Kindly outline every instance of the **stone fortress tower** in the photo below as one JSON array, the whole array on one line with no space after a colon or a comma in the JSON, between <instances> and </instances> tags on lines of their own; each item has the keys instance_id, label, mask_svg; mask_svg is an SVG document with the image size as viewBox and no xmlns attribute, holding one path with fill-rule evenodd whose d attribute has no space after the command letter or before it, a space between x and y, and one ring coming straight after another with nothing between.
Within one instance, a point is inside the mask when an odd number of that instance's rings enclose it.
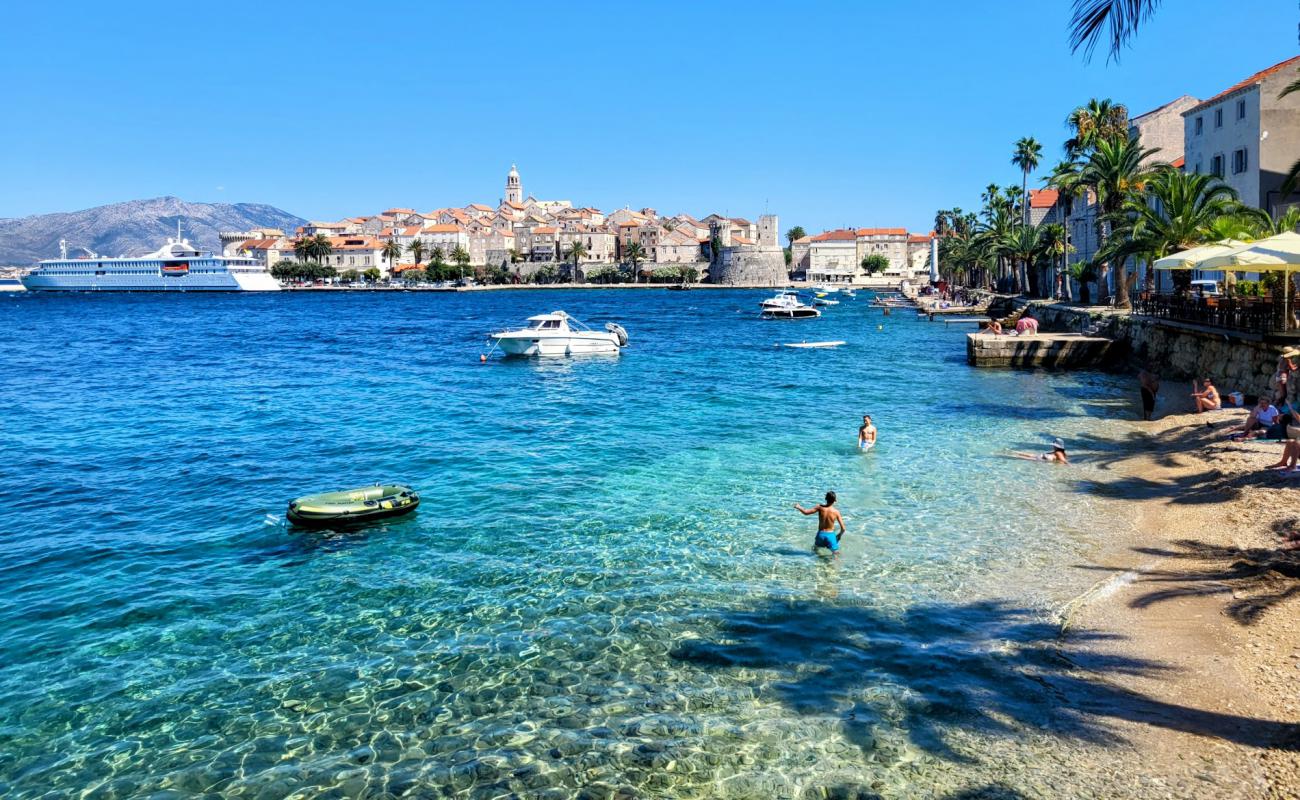
<instances>
[{"instance_id":1,"label":"stone fortress tower","mask_svg":"<svg viewBox=\"0 0 1300 800\"><path fill-rule=\"evenodd\" d=\"M518 204L523 202L523 196L522 187L519 174L516 166L513 163L507 177L505 189L504 201Z\"/></svg>"},{"instance_id":2,"label":"stone fortress tower","mask_svg":"<svg viewBox=\"0 0 1300 800\"><path fill-rule=\"evenodd\" d=\"M730 221L713 221L710 226L710 241L717 243L718 247L710 266L709 281L716 284L741 285L783 286L789 281L784 259L784 254L779 242L779 221L777 215L765 214L758 218L757 242L736 244L733 240Z\"/></svg>"}]
</instances>

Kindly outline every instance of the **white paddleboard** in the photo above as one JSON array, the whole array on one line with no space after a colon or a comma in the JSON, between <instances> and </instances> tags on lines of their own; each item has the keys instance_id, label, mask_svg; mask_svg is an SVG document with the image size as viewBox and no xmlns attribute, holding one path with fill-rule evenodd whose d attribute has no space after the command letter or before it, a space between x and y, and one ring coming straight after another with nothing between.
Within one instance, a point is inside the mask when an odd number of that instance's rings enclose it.
<instances>
[{"instance_id":1,"label":"white paddleboard","mask_svg":"<svg viewBox=\"0 0 1300 800\"><path fill-rule=\"evenodd\" d=\"M795 348L821 348L838 347L847 343L844 341L825 341L821 342L811 342L789 343L783 343L781 346Z\"/></svg>"}]
</instances>

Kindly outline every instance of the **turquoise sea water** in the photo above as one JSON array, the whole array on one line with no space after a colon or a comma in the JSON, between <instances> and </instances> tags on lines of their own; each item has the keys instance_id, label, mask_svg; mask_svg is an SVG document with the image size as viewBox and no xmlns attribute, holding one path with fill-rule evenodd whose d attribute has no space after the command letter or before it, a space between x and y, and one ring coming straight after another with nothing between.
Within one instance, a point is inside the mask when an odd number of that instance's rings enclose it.
<instances>
[{"instance_id":1,"label":"turquoise sea water","mask_svg":"<svg viewBox=\"0 0 1300 800\"><path fill-rule=\"evenodd\" d=\"M978 371L965 367L963 329L869 309L862 297L809 322L757 320L758 292L706 291L240 296L16 296L1 303L0 519L0 795L7 797L812 797L835 791L935 797L989 780L1027 781L1079 743L1106 745L1096 721L1061 714L1046 649L1054 606L1079 587L1062 569L1085 558L1105 531L1077 481L1099 468L1085 460L1068 470L1000 458L1008 449L1043 450L1051 435L1078 437L1132 410L1113 399L1130 388L1109 375ZM633 345L619 357L478 363L486 332L556 308L595 324L614 319L629 329ZM417 515L360 532L327 536L286 528L283 507L292 496L380 481L406 481L424 496ZM816 502L827 488L836 490L850 529L838 562L810 555L814 523L789 507ZM853 447L861 413L873 414L882 443L867 455ZM790 350L772 345L802 339L848 339L839 350Z\"/></svg>"}]
</instances>

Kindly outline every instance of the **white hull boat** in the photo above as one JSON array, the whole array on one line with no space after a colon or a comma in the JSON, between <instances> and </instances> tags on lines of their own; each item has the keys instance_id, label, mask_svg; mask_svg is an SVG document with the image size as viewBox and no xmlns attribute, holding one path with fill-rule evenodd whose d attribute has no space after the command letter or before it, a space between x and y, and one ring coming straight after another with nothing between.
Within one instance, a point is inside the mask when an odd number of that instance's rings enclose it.
<instances>
[{"instance_id":1,"label":"white hull boat","mask_svg":"<svg viewBox=\"0 0 1300 800\"><path fill-rule=\"evenodd\" d=\"M760 302L761 312L761 317L765 319L792 319L818 317L822 314L817 309L803 303L796 292L781 292L774 297Z\"/></svg>"},{"instance_id":2,"label":"white hull boat","mask_svg":"<svg viewBox=\"0 0 1300 800\"><path fill-rule=\"evenodd\" d=\"M627 333L621 326L608 322L604 331L593 330L561 310L528 318L528 327L491 334L495 346L508 356L533 357L558 357L594 354L618 354L628 343Z\"/></svg>"}]
</instances>

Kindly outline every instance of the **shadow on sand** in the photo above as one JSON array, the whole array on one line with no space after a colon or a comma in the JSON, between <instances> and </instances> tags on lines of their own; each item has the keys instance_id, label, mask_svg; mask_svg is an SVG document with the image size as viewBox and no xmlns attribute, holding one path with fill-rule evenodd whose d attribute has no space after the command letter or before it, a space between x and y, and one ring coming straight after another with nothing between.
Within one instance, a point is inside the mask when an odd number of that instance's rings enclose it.
<instances>
[{"instance_id":1,"label":"shadow on sand","mask_svg":"<svg viewBox=\"0 0 1300 800\"><path fill-rule=\"evenodd\" d=\"M779 674L770 691L774 699L800 715L839 717L843 736L867 753L876 746L874 731L879 724L905 729L912 743L934 755L961 763L974 760L950 746L944 730L964 729L1006 736L1032 731L1103 745L1121 741L1110 722L1120 720L1202 735L1249 746L1300 749L1300 725L1208 711L1155 699L1123 688L1105 679L1120 676L1156 676L1169 669L1158 662L1091 651L1089 645L1120 637L1078 630L1062 639L1058 627L1035 612L999 602L919 605L897 615L841 601L771 601L753 610L725 615L716 640L684 640L672 650L675 658L714 670L768 670ZM1077 667L1072 654L1088 657L1089 672Z\"/></svg>"}]
</instances>

